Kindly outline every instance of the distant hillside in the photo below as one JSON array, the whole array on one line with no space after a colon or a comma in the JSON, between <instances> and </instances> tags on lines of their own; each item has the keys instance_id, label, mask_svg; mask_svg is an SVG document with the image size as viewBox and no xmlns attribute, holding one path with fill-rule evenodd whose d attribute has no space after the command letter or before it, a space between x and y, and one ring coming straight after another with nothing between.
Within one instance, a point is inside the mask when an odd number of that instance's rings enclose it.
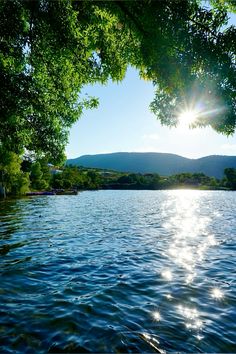
<instances>
[{"instance_id":1,"label":"distant hillside","mask_svg":"<svg viewBox=\"0 0 236 354\"><path fill-rule=\"evenodd\" d=\"M230 167L236 168L236 156L209 156L197 159L189 159L174 154L162 153L129 153L123 152L121 153L116 153L92 155L86 155L73 159L67 160L67 164L79 166L108 169L117 171L141 173L157 173L161 175L166 176L184 172L201 172L209 176L213 176L217 178L223 178L223 173L225 168Z\"/></svg>"}]
</instances>

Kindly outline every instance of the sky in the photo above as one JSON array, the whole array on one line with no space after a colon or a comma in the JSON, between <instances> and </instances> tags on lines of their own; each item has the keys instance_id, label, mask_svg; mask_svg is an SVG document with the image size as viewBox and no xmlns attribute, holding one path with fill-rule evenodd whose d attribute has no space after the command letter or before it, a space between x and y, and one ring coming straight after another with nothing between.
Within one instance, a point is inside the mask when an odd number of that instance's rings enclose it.
<instances>
[{"instance_id":1,"label":"sky","mask_svg":"<svg viewBox=\"0 0 236 354\"><path fill-rule=\"evenodd\" d=\"M66 148L66 152L67 158L75 158L83 155L94 154L118 152L159 152L172 153L191 158L197 158L209 155L236 155L236 133L232 136L228 137L215 132L212 128L206 128L190 129L186 127L172 128L161 126L155 115L150 112L149 105L154 97L154 88L152 83L140 79L137 71L133 68L129 68L125 78L120 84L109 82L106 86L98 85L88 86L84 88L84 92L92 96L98 97L100 103L97 109L85 111L83 115L80 119L72 128L70 132L69 143ZM236 15L232 22L235 23Z\"/></svg>"}]
</instances>

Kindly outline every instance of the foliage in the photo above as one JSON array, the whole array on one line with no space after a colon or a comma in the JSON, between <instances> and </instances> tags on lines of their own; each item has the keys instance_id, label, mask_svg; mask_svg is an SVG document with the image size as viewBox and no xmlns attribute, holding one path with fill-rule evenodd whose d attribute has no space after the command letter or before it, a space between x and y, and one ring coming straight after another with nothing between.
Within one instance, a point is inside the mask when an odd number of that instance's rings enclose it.
<instances>
[{"instance_id":1,"label":"foliage","mask_svg":"<svg viewBox=\"0 0 236 354\"><path fill-rule=\"evenodd\" d=\"M151 109L159 118L162 124L167 124L171 126L177 125L179 116L182 110L190 110L194 109L196 112L196 120L191 127L202 126L210 126L217 131L227 135L232 134L235 130L236 121L235 98L235 62L236 40L236 32L235 27L231 26L226 29L222 29L222 26L227 24L227 15L226 8L222 6L216 6L213 11L202 8L198 8L195 12L187 14L187 18L192 20L191 24L187 21L176 30L175 42L176 54L181 62L178 80L173 79L173 86L168 88L156 82L157 86L156 96L151 104ZM181 41L184 40L184 44L181 49ZM185 29L189 33L185 37ZM215 1L215 6L220 2ZM177 67L174 72L178 71Z\"/></svg>"},{"instance_id":2,"label":"foliage","mask_svg":"<svg viewBox=\"0 0 236 354\"><path fill-rule=\"evenodd\" d=\"M77 169L79 168L73 167L66 167L59 173L54 174L53 176L52 183L52 187L55 189L71 189L73 188L78 189L82 189L85 187L86 183L86 176Z\"/></svg>"},{"instance_id":3,"label":"foliage","mask_svg":"<svg viewBox=\"0 0 236 354\"><path fill-rule=\"evenodd\" d=\"M132 173L132 174L127 175L123 175L117 179L116 183L121 186L123 185L127 187L132 187L136 189L159 189L161 184L160 181L160 176L157 174L148 174L144 175Z\"/></svg>"},{"instance_id":4,"label":"foliage","mask_svg":"<svg viewBox=\"0 0 236 354\"><path fill-rule=\"evenodd\" d=\"M43 176L42 177L44 180L47 186L46 187L47 189L50 184L51 184L52 174L51 174L48 162L48 160L44 158L42 158L38 160L40 164L41 170Z\"/></svg>"},{"instance_id":5,"label":"foliage","mask_svg":"<svg viewBox=\"0 0 236 354\"><path fill-rule=\"evenodd\" d=\"M225 176L221 181L213 177L209 177L202 173L190 173L186 172L168 176L161 176L155 173L142 174L138 173L133 173L129 174L120 172L107 171L96 169L71 166L66 166L58 170L53 167L49 167L45 160L40 160L31 162L30 167L22 162L16 154L10 152L9 154L5 154L4 167L0 163L0 177L3 176L4 184L7 190L7 194L15 195L24 194L30 189L39 191L42 190L84 190L107 189L126 189L147 190L185 188L202 189L236 189L236 169L232 168L227 168L224 170ZM23 172L22 168L29 170L31 172Z\"/></svg>"},{"instance_id":6,"label":"foliage","mask_svg":"<svg viewBox=\"0 0 236 354\"><path fill-rule=\"evenodd\" d=\"M30 174L21 172L20 173L16 175L11 186L10 190L10 194L14 196L18 195L22 195L26 194L29 190L30 186L30 182L29 175Z\"/></svg>"},{"instance_id":7,"label":"foliage","mask_svg":"<svg viewBox=\"0 0 236 354\"><path fill-rule=\"evenodd\" d=\"M120 172L112 172L100 170L71 166L67 166L54 176L53 177L51 187L55 189L75 189L80 190L103 189L144 189L148 190L182 188L207 189L222 189L226 188L232 189L236 187L232 182L236 183L236 169L230 168L224 170L227 177L223 178L221 181L213 177L206 176L204 173L189 173L187 172L169 176L167 177L163 177L155 173L154 174L150 173L146 174L134 173L128 174Z\"/></svg>"},{"instance_id":8,"label":"foliage","mask_svg":"<svg viewBox=\"0 0 236 354\"><path fill-rule=\"evenodd\" d=\"M88 185L89 189L95 189L99 188L99 187L101 184L101 179L99 174L97 173L99 172L94 171L90 170L92 171L88 171L86 175L87 183L87 187Z\"/></svg>"},{"instance_id":9,"label":"foliage","mask_svg":"<svg viewBox=\"0 0 236 354\"><path fill-rule=\"evenodd\" d=\"M205 186L210 187L214 189L215 188L220 187L220 183L219 182L216 178L207 176L203 173L181 173L169 177L163 185L163 187L171 186L172 187L186 186L198 188L198 187Z\"/></svg>"},{"instance_id":10,"label":"foliage","mask_svg":"<svg viewBox=\"0 0 236 354\"><path fill-rule=\"evenodd\" d=\"M25 151L34 151L56 162L62 161L70 127L81 115L84 109L97 107L97 99L82 95L81 90L85 85L97 82L105 83L110 79L117 81L123 79L128 65L136 67L143 78L153 81L156 88L156 94L151 108L163 124L176 125L178 108L200 96L204 108L196 124L210 125L218 131L228 134L234 133L236 119L235 94L235 67L236 33L234 26L222 31L222 25L227 24L227 11L236 9L233 0L212 0L213 9L206 8L197 0L171 0L113 1L61 0L56 1L44 0L1 0L0 5L0 78L1 82L0 95L0 146L6 150L19 154Z\"/></svg>"},{"instance_id":11,"label":"foliage","mask_svg":"<svg viewBox=\"0 0 236 354\"><path fill-rule=\"evenodd\" d=\"M30 181L28 173L21 170L21 160L15 153L11 152L4 151L3 149L0 149L0 183L6 190L7 194L12 194L14 195L23 194L29 190Z\"/></svg>"},{"instance_id":12,"label":"foliage","mask_svg":"<svg viewBox=\"0 0 236 354\"><path fill-rule=\"evenodd\" d=\"M84 97L80 95L81 88L86 84L98 81L104 83L111 77L116 80L123 78L129 59L125 58L127 51L124 46L128 39L126 30L117 32L117 18L95 3L84 1L47 1L37 0L33 1L15 0L11 1L3 0L0 4L0 19L1 50L0 63L1 90L0 112L1 116L0 131L0 143L6 147L18 153L25 149L50 155L55 162L63 159L64 146L67 142L69 128L80 116L84 108L92 108L98 106L95 98Z\"/></svg>"},{"instance_id":13,"label":"foliage","mask_svg":"<svg viewBox=\"0 0 236 354\"><path fill-rule=\"evenodd\" d=\"M43 169L42 166L42 164L38 161L37 161L33 163L32 162L30 176L31 183L31 187L36 190L40 190L47 189L49 186L48 171L47 169L45 172L45 165Z\"/></svg>"},{"instance_id":14,"label":"foliage","mask_svg":"<svg viewBox=\"0 0 236 354\"><path fill-rule=\"evenodd\" d=\"M227 11L234 12L235 14L236 10L236 4L235 0L211 0L211 4L213 7L214 8L218 8L223 9Z\"/></svg>"},{"instance_id":15,"label":"foliage","mask_svg":"<svg viewBox=\"0 0 236 354\"><path fill-rule=\"evenodd\" d=\"M234 190L236 190L236 169L232 168L226 168L224 171L224 172L226 179L226 186Z\"/></svg>"}]
</instances>

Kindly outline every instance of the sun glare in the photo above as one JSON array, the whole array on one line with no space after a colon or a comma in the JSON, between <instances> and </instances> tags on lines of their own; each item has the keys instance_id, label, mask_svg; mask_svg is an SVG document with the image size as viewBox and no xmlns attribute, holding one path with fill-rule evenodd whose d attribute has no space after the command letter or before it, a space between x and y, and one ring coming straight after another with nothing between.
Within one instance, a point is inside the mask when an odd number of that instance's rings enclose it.
<instances>
[{"instance_id":1,"label":"sun glare","mask_svg":"<svg viewBox=\"0 0 236 354\"><path fill-rule=\"evenodd\" d=\"M179 120L179 126L184 127L189 127L196 119L197 118L197 114L196 110L185 110L180 114L178 118Z\"/></svg>"}]
</instances>

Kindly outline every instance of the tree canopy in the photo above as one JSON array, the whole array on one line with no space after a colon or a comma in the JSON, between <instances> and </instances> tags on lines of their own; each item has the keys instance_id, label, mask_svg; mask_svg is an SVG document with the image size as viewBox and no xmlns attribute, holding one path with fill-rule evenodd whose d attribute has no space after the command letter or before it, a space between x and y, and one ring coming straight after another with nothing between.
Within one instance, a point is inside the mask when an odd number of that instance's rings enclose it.
<instances>
[{"instance_id":1,"label":"tree canopy","mask_svg":"<svg viewBox=\"0 0 236 354\"><path fill-rule=\"evenodd\" d=\"M138 69L141 77L153 81L156 94L150 107L162 124L176 125L180 109L196 106L197 114L195 125L205 126L209 125L219 132L230 134L234 132L236 124L236 106L235 102L236 82L235 68L236 50L236 30L233 26L227 27L228 11L236 11L235 0L213 0L211 6L205 7L199 0L136 0L132 1L48 0L0 0L0 150L10 151L19 154L29 150L57 162L62 159L70 127L81 115L84 109L97 107L98 102L96 98L82 95L81 90L87 84L98 82L104 84L110 79L117 81L122 80L129 65Z\"/></svg>"}]
</instances>

